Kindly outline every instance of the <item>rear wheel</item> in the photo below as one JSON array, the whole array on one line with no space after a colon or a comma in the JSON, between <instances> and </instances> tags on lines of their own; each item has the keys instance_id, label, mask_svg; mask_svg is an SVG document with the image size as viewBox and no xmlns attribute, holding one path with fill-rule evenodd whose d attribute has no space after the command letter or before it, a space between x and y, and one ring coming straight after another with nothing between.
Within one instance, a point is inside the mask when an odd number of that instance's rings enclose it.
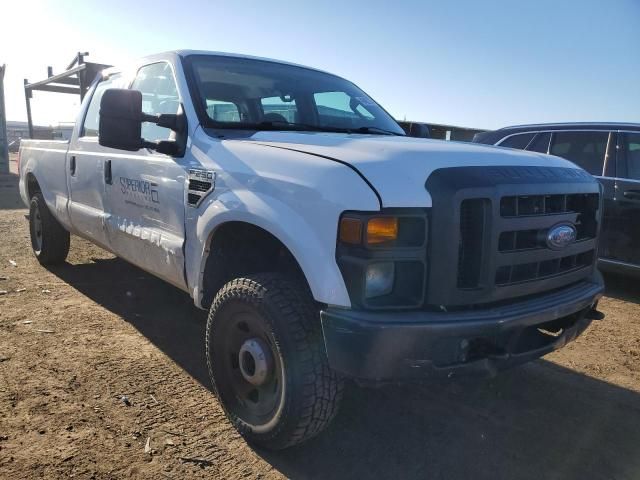
<instances>
[{"instance_id":1,"label":"rear wheel","mask_svg":"<svg viewBox=\"0 0 640 480\"><path fill-rule=\"evenodd\" d=\"M51 213L48 208L41 193L39 192L32 197L30 204L30 211L29 218L31 242L33 251L39 262L44 265L51 265L64 262L68 254L70 242L70 235Z\"/></svg>"},{"instance_id":2,"label":"rear wheel","mask_svg":"<svg viewBox=\"0 0 640 480\"><path fill-rule=\"evenodd\" d=\"M342 380L328 366L317 308L308 292L280 274L259 274L230 281L218 293L212 305L208 319L206 345L209 370L216 392L229 419L240 433L248 440L267 448L280 449L299 443L320 432L336 414L342 393Z\"/></svg>"}]
</instances>

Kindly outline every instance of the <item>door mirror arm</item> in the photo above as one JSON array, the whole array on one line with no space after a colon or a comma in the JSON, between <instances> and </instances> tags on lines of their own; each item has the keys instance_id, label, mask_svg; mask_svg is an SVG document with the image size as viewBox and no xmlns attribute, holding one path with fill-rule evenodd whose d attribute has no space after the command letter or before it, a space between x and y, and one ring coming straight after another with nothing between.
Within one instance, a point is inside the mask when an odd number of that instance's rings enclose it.
<instances>
[{"instance_id":1,"label":"door mirror arm","mask_svg":"<svg viewBox=\"0 0 640 480\"><path fill-rule=\"evenodd\" d=\"M169 156L180 157L184 155L186 144L186 121L182 106L181 106L178 114L164 114L154 115L143 113L141 115L141 121L146 122L153 123L161 127L170 129L176 133L176 140L165 140L153 142L141 139L142 147L150 149Z\"/></svg>"},{"instance_id":2,"label":"door mirror arm","mask_svg":"<svg viewBox=\"0 0 640 480\"><path fill-rule=\"evenodd\" d=\"M184 133L186 124L183 111L176 114L163 114L155 115L144 113L141 114L141 121L146 122L153 123L161 127L170 129L178 134Z\"/></svg>"},{"instance_id":3,"label":"door mirror arm","mask_svg":"<svg viewBox=\"0 0 640 480\"><path fill-rule=\"evenodd\" d=\"M182 156L184 153L184 149L181 149L177 141L171 140L166 140L155 142L153 142L142 139L141 142L141 148L147 148L169 156Z\"/></svg>"}]
</instances>

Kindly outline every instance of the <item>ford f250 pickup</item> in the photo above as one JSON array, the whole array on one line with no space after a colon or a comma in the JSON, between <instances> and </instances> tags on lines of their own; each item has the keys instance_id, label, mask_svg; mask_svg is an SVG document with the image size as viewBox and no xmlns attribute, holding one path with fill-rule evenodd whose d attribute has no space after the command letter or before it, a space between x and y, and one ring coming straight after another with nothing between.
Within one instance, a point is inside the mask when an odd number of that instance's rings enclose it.
<instances>
[{"instance_id":1,"label":"ford f250 pickup","mask_svg":"<svg viewBox=\"0 0 640 480\"><path fill-rule=\"evenodd\" d=\"M205 340L207 364L215 391L230 421L247 440L274 449L292 446L320 432L336 415L345 379L374 383L423 380L432 376L484 375L539 357L577 338L600 313L596 309L604 284L594 264L602 211L600 186L592 176L565 159L503 148L407 137L392 117L363 91L345 79L314 69L267 59L199 51L176 51L143 59L128 69L109 68L99 75L84 100L70 141L22 141L20 156L20 193L29 208L31 243L36 257L44 266L65 261L71 233L80 236L189 293L198 307L209 310Z\"/></svg>"}]
</instances>

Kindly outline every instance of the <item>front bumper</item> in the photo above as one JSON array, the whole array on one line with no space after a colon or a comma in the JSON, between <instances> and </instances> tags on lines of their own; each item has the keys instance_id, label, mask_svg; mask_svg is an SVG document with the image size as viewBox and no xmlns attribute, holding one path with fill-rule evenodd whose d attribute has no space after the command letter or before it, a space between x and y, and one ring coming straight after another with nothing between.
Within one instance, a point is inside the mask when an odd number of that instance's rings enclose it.
<instances>
[{"instance_id":1,"label":"front bumper","mask_svg":"<svg viewBox=\"0 0 640 480\"><path fill-rule=\"evenodd\" d=\"M381 312L359 311L330 307L320 312L327 354L332 368L350 377L366 380L383 381L417 380L433 376L474 375L492 375L500 370L532 360L562 347L580 335L591 323L590 312L603 293L604 287L601 275L596 272L592 278L554 292L509 304L484 309L447 312L413 311L399 312Z\"/></svg>"}]
</instances>

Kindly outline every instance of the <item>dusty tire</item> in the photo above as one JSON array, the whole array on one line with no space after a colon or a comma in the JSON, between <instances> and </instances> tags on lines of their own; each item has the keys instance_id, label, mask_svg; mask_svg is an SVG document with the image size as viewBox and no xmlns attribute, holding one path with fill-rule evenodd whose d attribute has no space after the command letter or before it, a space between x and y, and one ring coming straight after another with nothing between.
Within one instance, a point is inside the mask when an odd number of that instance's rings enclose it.
<instances>
[{"instance_id":1,"label":"dusty tire","mask_svg":"<svg viewBox=\"0 0 640 480\"><path fill-rule=\"evenodd\" d=\"M31 243L34 254L40 263L44 265L52 265L64 262L68 254L70 242L70 235L51 213L48 208L41 193L37 193L31 198L29 220Z\"/></svg>"},{"instance_id":2,"label":"dusty tire","mask_svg":"<svg viewBox=\"0 0 640 480\"><path fill-rule=\"evenodd\" d=\"M328 365L317 307L307 290L279 274L257 274L232 280L218 292L210 309L206 331L206 353L209 372L214 388L227 416L236 429L250 442L269 449L282 449L302 442L322 431L336 415L342 395L343 381Z\"/></svg>"}]
</instances>

